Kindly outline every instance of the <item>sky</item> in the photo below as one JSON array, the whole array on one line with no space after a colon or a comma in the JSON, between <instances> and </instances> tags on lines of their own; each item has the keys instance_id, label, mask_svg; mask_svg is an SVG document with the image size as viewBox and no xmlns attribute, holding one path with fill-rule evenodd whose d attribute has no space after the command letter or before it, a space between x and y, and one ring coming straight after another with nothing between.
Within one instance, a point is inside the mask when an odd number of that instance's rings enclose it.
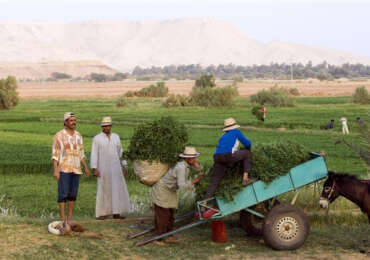
<instances>
[{"instance_id":1,"label":"sky","mask_svg":"<svg viewBox=\"0 0 370 260\"><path fill-rule=\"evenodd\" d=\"M250 36L258 41L265 43L273 41L291 42L323 47L346 51L364 56L370 57L370 0L258 0L127 0L4 0L0 0L0 22L74 22L95 20L102 21L122 21L159 20L206 17L233 22Z\"/></svg>"}]
</instances>

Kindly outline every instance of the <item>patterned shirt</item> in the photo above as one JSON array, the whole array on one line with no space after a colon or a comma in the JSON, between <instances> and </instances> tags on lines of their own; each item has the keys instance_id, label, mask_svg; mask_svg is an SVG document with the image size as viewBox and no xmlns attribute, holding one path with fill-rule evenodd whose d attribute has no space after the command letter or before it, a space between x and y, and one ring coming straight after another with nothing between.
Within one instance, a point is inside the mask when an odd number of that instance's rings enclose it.
<instances>
[{"instance_id":1,"label":"patterned shirt","mask_svg":"<svg viewBox=\"0 0 370 260\"><path fill-rule=\"evenodd\" d=\"M85 158L82 137L76 130L73 135L68 134L68 132L64 129L55 134L53 142L52 151L52 159L58 161L59 170L62 172L69 173L82 174L81 167L81 160Z\"/></svg>"}]
</instances>

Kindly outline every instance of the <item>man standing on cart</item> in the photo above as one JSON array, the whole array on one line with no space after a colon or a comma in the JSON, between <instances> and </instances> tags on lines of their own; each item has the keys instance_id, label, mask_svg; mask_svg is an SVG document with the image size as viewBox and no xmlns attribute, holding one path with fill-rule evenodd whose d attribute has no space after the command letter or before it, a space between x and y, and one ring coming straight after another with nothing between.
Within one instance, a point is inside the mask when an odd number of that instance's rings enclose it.
<instances>
[{"instance_id":1,"label":"man standing on cart","mask_svg":"<svg viewBox=\"0 0 370 260\"><path fill-rule=\"evenodd\" d=\"M213 197L215 191L218 185L224 176L226 172L228 164L237 162L242 161L243 163L244 174L243 175L242 184L245 186L252 182L254 180L249 179L249 175L251 168L251 154L250 150L251 146L251 141L244 136L242 132L237 129L241 127L239 126L233 118L229 118L224 121L224 126L223 131L225 132L221 137L218 144L216 151L214 155L214 160L213 171L211 179L211 183L207 190L206 199ZM246 149L238 150L239 145L240 141Z\"/></svg>"},{"instance_id":2,"label":"man standing on cart","mask_svg":"<svg viewBox=\"0 0 370 260\"><path fill-rule=\"evenodd\" d=\"M174 224L174 215L175 211L178 207L178 196L177 191L180 189L192 189L194 184L198 182L203 176L202 172L201 174L191 182L188 178L190 167L200 171L202 168L196 158L200 155L194 147L186 147L183 153L178 156L184 160L179 161L174 167L169 169L165 175L156 183L152 186L151 195L154 206L155 218L155 231L157 235L160 235L172 231ZM171 235L163 241L167 243L178 243ZM162 240L157 242L163 244Z\"/></svg>"}]
</instances>

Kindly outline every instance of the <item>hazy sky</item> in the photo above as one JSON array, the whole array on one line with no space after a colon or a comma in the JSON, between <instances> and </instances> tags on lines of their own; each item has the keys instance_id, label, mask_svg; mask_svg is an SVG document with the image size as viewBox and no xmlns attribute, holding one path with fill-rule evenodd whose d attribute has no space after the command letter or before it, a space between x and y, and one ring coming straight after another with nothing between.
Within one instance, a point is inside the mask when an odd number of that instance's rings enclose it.
<instances>
[{"instance_id":1,"label":"hazy sky","mask_svg":"<svg viewBox=\"0 0 370 260\"><path fill-rule=\"evenodd\" d=\"M210 17L233 22L255 39L265 43L274 40L293 42L332 48L346 51L370 57L370 1L350 0L343 1L325 0L261 0L257 1L253 0L157 0L150 1L146 0L57 0L0 0L0 21L31 22L69 22L91 20L121 20L125 21L153 19L157 20L181 18Z\"/></svg>"}]
</instances>

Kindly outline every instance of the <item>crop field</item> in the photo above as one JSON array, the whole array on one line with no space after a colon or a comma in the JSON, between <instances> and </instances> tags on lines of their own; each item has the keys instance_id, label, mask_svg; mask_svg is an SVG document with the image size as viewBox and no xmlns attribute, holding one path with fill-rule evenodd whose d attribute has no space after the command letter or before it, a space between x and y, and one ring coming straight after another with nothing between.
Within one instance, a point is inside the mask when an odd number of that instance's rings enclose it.
<instances>
[{"instance_id":1,"label":"crop field","mask_svg":"<svg viewBox=\"0 0 370 260\"><path fill-rule=\"evenodd\" d=\"M210 165L219 138L222 134L223 120L232 115L242 127L242 131L254 144L281 141L295 141L315 152L325 152L329 169L341 172L351 173L361 178L369 178L369 173L365 163L353 152L343 145L334 143L343 137L339 119L343 116L347 117L350 134L345 139L354 143L359 143L359 132L355 121L356 117L361 117L366 123L370 123L370 106L353 104L350 97L299 97L294 108L279 108L267 107L267 117L264 123L257 121L251 113L252 104L244 97L239 97L233 107L217 108L188 107L182 108L162 108L163 99L137 98L137 105L117 108L114 100L107 99L59 100L24 100L14 109L0 112L0 258L16 258L45 259L49 257L60 258L69 254L75 258L84 256L110 259L119 257L137 259L150 257L154 248L153 245L138 249L125 242L125 235L133 230L129 221L121 223L110 221L101 224L93 220L95 211L96 177L82 178L75 213L76 218L91 230L102 233L105 237L101 240L78 237L53 237L45 232L45 225L58 217L57 192L57 184L52 175L51 148L53 135L63 127L63 113L73 111L77 117L77 130L83 135L86 156L89 159L92 138L101 131L99 123L103 116L111 116L114 122L113 131L120 135L124 150L128 147L129 141L137 124L166 116L173 116L185 125L189 134L189 145L195 146L201 154L200 158L201 163ZM179 235L180 240L185 241L178 246L161 248L153 254L158 258L193 258L232 259L250 258L254 256L285 258L310 257L320 259L333 256L343 259L353 256L357 259L366 258L366 248L370 248L369 237L370 228L364 215L360 213L357 206L342 198L337 200L330 208L329 217L318 205L321 184L304 188L298 198L297 204L311 216L312 232L303 248L289 253L288 255L268 249L255 238L247 238L237 226L237 216L233 216L228 219L228 229L229 241L228 245L218 245L211 242L209 226L200 227ZM137 182L130 167L130 175L126 178L133 207L130 217L149 217L153 214L150 209L149 188ZM16 239L12 243L9 237L15 237L18 231L24 235L24 241L35 241L35 247L24 245L22 250L17 249L22 243ZM191 205L191 194L183 194L180 206L182 213ZM331 120L335 119L335 129L328 131L320 128ZM281 201L289 201L293 195L288 194L281 197ZM225 246L235 245L235 250L225 251ZM201 250L211 248L207 255ZM13 248L4 252L4 247ZM192 252L187 251L189 247L194 248ZM361 253L365 247L365 254Z\"/></svg>"}]
</instances>

